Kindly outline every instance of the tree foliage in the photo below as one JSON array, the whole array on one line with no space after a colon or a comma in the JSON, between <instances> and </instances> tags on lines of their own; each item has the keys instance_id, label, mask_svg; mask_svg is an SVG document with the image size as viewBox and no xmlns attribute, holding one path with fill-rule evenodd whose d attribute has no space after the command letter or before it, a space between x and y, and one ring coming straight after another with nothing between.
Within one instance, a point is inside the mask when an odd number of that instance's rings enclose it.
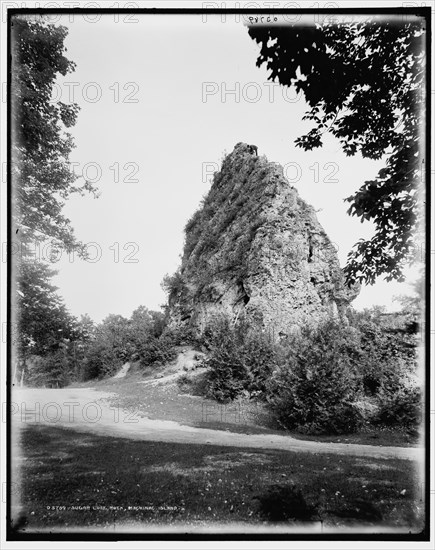
<instances>
[{"instance_id":1,"label":"tree foliage","mask_svg":"<svg viewBox=\"0 0 435 550\"><path fill-rule=\"evenodd\" d=\"M23 262L18 265L19 271L16 311L17 317L18 348L20 355L24 358L32 354L44 356L58 349L65 340L69 340L75 337L76 320L67 310L61 298L57 293L57 288L52 284L51 279L55 272L46 264L41 262Z\"/></svg>"},{"instance_id":2,"label":"tree foliage","mask_svg":"<svg viewBox=\"0 0 435 550\"><path fill-rule=\"evenodd\" d=\"M360 427L362 416L356 405L360 388L357 372L353 364L353 358L356 354L356 340L355 333L344 328L333 319L313 329L304 328L300 336L296 336L287 348L283 363L275 370L268 382L268 403L278 422L287 429L295 429L303 433L340 433L353 432Z\"/></svg>"},{"instance_id":3,"label":"tree foliage","mask_svg":"<svg viewBox=\"0 0 435 550\"><path fill-rule=\"evenodd\" d=\"M364 158L377 159L386 158L385 165L374 179L365 182L357 192L344 200L350 203L349 214L374 223L375 233L371 239L357 242L350 253L345 271L349 282L362 281L372 284L380 274L388 280L404 281L403 268L415 259L412 253L412 239L422 219L420 188L424 167L420 141L425 80L424 23L416 18L405 20L384 19L375 21L333 22L329 20L314 26L249 26L249 36L262 46L256 64L260 67L264 62L270 72L269 79L302 92L310 108L303 118L314 124L310 131L296 140L296 145L308 151L321 146L324 134L330 133L338 139L345 153L350 156L360 153Z\"/></svg>"},{"instance_id":4,"label":"tree foliage","mask_svg":"<svg viewBox=\"0 0 435 550\"><path fill-rule=\"evenodd\" d=\"M267 334L249 325L247 321L242 319L235 325L226 317L213 319L207 326L202 337L204 345L208 348L208 355L202 364L208 369L206 377L207 387L207 396L222 402L234 399L243 394L258 397L264 396L267 381L277 363L277 351L273 343Z\"/></svg>"},{"instance_id":5,"label":"tree foliage","mask_svg":"<svg viewBox=\"0 0 435 550\"><path fill-rule=\"evenodd\" d=\"M51 240L51 245L84 255L83 245L76 239L70 222L63 213L64 202L73 193L82 193L95 190L87 183L77 185L77 176L70 170L69 157L74 145L72 137L66 130L74 125L79 108L75 103L69 105L53 99L53 90L57 79L73 71L75 64L66 58L64 41L67 35L67 28L49 24L37 16L16 16L11 21L12 83L11 105L12 139L11 145L12 161L11 165L12 187L12 218L14 239L18 239L20 246L13 251L16 277L13 289L16 296L16 318L19 332L17 350L23 369L30 355L51 359L51 368L39 360L37 374L42 381L47 379L38 371L51 370L57 373L58 365L66 365L65 346L76 337L75 330L77 322L68 312L50 279L55 273L48 264L41 261L31 251L38 250L41 242Z\"/></svg>"},{"instance_id":6,"label":"tree foliage","mask_svg":"<svg viewBox=\"0 0 435 550\"><path fill-rule=\"evenodd\" d=\"M17 284L16 301L14 310L16 327L15 336L15 348L17 355L19 371L25 383L44 385L64 385L71 379L76 368L74 350L75 343L80 335L76 318L69 313L51 280L55 273L47 263L36 261L24 261L17 264Z\"/></svg>"},{"instance_id":7,"label":"tree foliage","mask_svg":"<svg viewBox=\"0 0 435 550\"><path fill-rule=\"evenodd\" d=\"M70 222L63 213L64 201L73 193L83 193L96 190L88 183L77 185L77 177L69 166L69 156L74 146L72 137L66 130L75 124L79 107L76 103L68 104L53 100L53 90L57 79L74 71L75 64L66 58L64 41L67 35L67 28L46 23L42 18L35 19L17 16L12 19L12 93L11 97L12 141L13 222L16 230L33 242L48 239L69 251L76 250L83 252L83 247L76 239Z\"/></svg>"},{"instance_id":8,"label":"tree foliage","mask_svg":"<svg viewBox=\"0 0 435 550\"><path fill-rule=\"evenodd\" d=\"M84 367L81 374L82 379L100 378L109 375L113 375L126 361L138 361L142 367L146 367L158 364L162 364L173 359L175 355L175 351L171 341L164 333L165 327L165 319L163 313L149 310L144 306L139 306L132 314L130 318L126 318L120 315L110 314L100 324L89 326L88 320L82 318L80 325L83 325L83 332L89 335L84 343L82 357Z\"/></svg>"}]
</instances>

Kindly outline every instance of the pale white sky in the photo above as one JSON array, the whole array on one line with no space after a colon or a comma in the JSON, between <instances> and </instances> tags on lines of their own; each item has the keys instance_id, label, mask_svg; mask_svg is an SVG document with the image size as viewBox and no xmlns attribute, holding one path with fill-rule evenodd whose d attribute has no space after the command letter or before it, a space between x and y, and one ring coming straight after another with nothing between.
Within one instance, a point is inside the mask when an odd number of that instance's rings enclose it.
<instances>
[{"instance_id":1,"label":"pale white sky","mask_svg":"<svg viewBox=\"0 0 435 550\"><path fill-rule=\"evenodd\" d=\"M68 103L71 98L81 106L77 125L71 130L76 146L71 159L80 175L84 168L88 179L94 179L101 192L100 198L76 197L68 201L65 211L76 231L77 237L87 243L98 243L89 250L98 261L88 262L63 254L54 267L60 270L54 281L73 315L87 313L98 322L111 312L128 316L141 304L155 310L166 300L160 284L164 275L176 271L183 248L183 228L209 187L206 174L218 167L225 151L229 153L238 141L254 143L269 160L284 165L288 177L304 199L318 210L318 219L336 246L342 267L351 247L359 238L371 236L371 226L345 214L348 206L342 199L357 190L367 179L374 178L382 163L343 155L337 141L328 136L323 148L308 153L296 148L293 141L311 127L301 120L307 106L302 98L268 83L266 69L255 66L259 46L248 36L246 27L230 18L224 23L216 16L209 15L205 24L201 16L135 15L123 22L125 16L105 15L92 23L77 15L70 22L68 14L55 22L68 26L67 56L77 64L76 71L59 81L56 98ZM381 282L372 287L365 287L353 305L359 309L378 303L392 309L392 295L410 292L408 284Z\"/></svg>"}]
</instances>

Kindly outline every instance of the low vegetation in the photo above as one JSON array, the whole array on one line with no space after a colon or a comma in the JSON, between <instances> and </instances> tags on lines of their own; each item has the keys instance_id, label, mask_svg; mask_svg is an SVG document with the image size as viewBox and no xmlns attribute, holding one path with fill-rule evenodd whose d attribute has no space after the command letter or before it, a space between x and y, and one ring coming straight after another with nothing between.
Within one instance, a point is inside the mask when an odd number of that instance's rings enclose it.
<instances>
[{"instance_id":1,"label":"low vegetation","mask_svg":"<svg viewBox=\"0 0 435 550\"><path fill-rule=\"evenodd\" d=\"M352 433L362 426L363 417L356 403L360 395L361 386L354 358L356 354L356 338L353 331L348 331L334 321L328 321L315 330L303 329L300 335L292 338L286 347L283 360L268 382L266 399L279 424L288 429L295 429L302 433Z\"/></svg>"},{"instance_id":2,"label":"low vegetation","mask_svg":"<svg viewBox=\"0 0 435 550\"><path fill-rule=\"evenodd\" d=\"M83 316L75 325L69 336L52 349L42 351L37 355L28 355L21 366L25 369L25 381L26 385L61 387L73 382L82 382L114 375L126 361L137 361L143 368L162 365L173 360L176 356L176 347L187 338L187 332L180 329L171 330L167 327L164 314L139 306L128 320L120 315L110 315L97 325L87 316Z\"/></svg>"},{"instance_id":3,"label":"low vegetation","mask_svg":"<svg viewBox=\"0 0 435 550\"><path fill-rule=\"evenodd\" d=\"M136 309L129 319L111 314L97 326L86 316L76 323L70 322L69 338L60 339L56 344L48 340L38 348L39 353L26 358L26 385L64 386L70 383L104 379L114 375L125 362L132 361L147 373L175 360L181 345L189 345L206 352L199 364L203 373L192 382L188 373L178 381L183 390L223 403L228 403L240 398L260 403L269 411L272 426L308 436L348 434L371 428L387 428L404 430L413 436L417 435L422 415L421 401L422 394L417 375L418 307L407 300L401 313L387 314L379 308L358 312L350 310L347 324L332 318L314 328L305 327L298 333L277 342L266 332L251 324L241 315L236 323L223 317L213 320L200 335L187 322L175 328L168 324L166 314L149 310L142 306ZM182 278L180 274L164 281L169 294L185 291Z\"/></svg>"},{"instance_id":4,"label":"low vegetation","mask_svg":"<svg viewBox=\"0 0 435 550\"><path fill-rule=\"evenodd\" d=\"M362 313L352 312L349 325L330 319L315 328L303 328L300 333L278 343L272 341L262 332L245 326L242 321L237 327L224 320L214 323L205 333L211 335L206 341L210 353L203 363L208 369L207 395L223 403L242 395L265 401L278 425L285 429L307 434L338 434L355 432L365 426L395 426L416 432L421 420L421 390L416 373L418 340L415 321L405 314L387 315L376 308Z\"/></svg>"},{"instance_id":5,"label":"low vegetation","mask_svg":"<svg viewBox=\"0 0 435 550\"><path fill-rule=\"evenodd\" d=\"M223 402L234 399L243 393L253 397L258 397L264 395L268 378L277 364L276 350L268 335L251 329L243 320L234 327L228 319L222 318L207 328L203 335L203 343L210 353L203 361L203 366L208 368L207 381L207 394L218 401Z\"/></svg>"}]
</instances>

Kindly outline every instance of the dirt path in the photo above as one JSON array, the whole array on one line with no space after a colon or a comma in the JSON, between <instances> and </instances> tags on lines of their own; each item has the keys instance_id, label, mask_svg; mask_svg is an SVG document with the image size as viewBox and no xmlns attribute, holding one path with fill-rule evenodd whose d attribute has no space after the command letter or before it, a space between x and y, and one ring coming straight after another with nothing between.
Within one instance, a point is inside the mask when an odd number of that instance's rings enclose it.
<instances>
[{"instance_id":1,"label":"dirt path","mask_svg":"<svg viewBox=\"0 0 435 550\"><path fill-rule=\"evenodd\" d=\"M274 449L297 452L331 453L379 458L396 458L423 461L423 449L413 448L318 442L295 439L287 435L261 434L252 435L187 426L171 421L150 419L126 410L111 406L109 400L115 394L95 390L91 388L79 388L69 387L61 389L18 389L13 391L11 408L13 428L36 423L69 428L80 431L147 441L161 441L165 442L220 445L236 447Z\"/></svg>"}]
</instances>

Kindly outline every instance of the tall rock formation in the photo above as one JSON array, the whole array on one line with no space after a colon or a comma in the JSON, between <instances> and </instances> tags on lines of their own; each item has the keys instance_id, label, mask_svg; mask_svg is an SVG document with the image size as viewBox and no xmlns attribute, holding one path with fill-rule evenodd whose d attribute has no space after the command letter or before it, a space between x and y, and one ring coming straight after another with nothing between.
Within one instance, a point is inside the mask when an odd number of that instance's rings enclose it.
<instances>
[{"instance_id":1,"label":"tall rock formation","mask_svg":"<svg viewBox=\"0 0 435 550\"><path fill-rule=\"evenodd\" d=\"M223 162L221 171L215 174L212 186L200 208L187 223L185 230L185 244L181 267L175 275L168 280L170 317L174 324L192 323L201 331L212 317L224 313L235 320L243 315L271 332L278 338L294 331L296 327L307 324L314 324L330 315L343 318L350 302L358 293L358 288L349 289L345 284L335 248L318 221L314 209L300 198L296 189L290 185L284 176L281 166L255 154L255 148L239 142Z\"/></svg>"}]
</instances>

